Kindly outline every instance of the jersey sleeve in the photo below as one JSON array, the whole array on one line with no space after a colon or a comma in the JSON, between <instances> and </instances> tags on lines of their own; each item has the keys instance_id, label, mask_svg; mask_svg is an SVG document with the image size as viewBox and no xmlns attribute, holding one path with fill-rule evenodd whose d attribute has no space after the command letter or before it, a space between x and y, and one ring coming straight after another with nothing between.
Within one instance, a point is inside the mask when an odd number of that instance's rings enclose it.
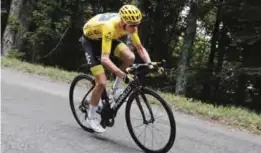
<instances>
[{"instance_id":1,"label":"jersey sleeve","mask_svg":"<svg viewBox=\"0 0 261 153\"><path fill-rule=\"evenodd\" d=\"M140 39L138 33L139 32L133 32L135 33L131 34L131 38L135 46L139 44L141 44Z\"/></svg>"},{"instance_id":2,"label":"jersey sleeve","mask_svg":"<svg viewBox=\"0 0 261 153\"><path fill-rule=\"evenodd\" d=\"M112 41L113 27L110 25L105 24L107 25L102 26L102 48L101 46L102 50L102 53L105 53L110 54L111 51Z\"/></svg>"}]
</instances>

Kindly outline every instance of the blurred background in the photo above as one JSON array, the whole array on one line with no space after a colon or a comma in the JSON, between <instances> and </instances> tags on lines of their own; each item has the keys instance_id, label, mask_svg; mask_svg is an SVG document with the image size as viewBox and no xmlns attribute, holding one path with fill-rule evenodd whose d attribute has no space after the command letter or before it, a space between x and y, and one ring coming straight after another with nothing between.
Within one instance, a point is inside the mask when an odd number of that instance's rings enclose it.
<instances>
[{"instance_id":1,"label":"blurred background","mask_svg":"<svg viewBox=\"0 0 261 153\"><path fill-rule=\"evenodd\" d=\"M14 58L33 63L56 67L71 71L75 71L80 65L85 63L86 61L81 45L78 40L82 34L82 27L87 20L98 13L109 12L117 12L120 7L124 4L134 4L140 8L143 14L143 20L139 28L139 34L142 42L148 51L153 61L158 61L164 59L167 61L167 76L156 81L150 81L149 85L167 92L173 93L196 99L200 99L207 103L212 103L218 105L231 105L245 107L260 113L261 107L261 0L255 0L144 0L135 1L121 0L8 0L1 0L1 55ZM136 54L136 62L141 62L133 47L131 42L123 38Z\"/></svg>"}]
</instances>

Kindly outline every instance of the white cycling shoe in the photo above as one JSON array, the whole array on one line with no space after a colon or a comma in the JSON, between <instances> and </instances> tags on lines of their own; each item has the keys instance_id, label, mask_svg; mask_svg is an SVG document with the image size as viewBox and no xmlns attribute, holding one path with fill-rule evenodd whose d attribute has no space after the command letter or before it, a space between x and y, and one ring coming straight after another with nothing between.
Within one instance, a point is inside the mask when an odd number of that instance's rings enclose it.
<instances>
[{"instance_id":1,"label":"white cycling shoe","mask_svg":"<svg viewBox=\"0 0 261 153\"><path fill-rule=\"evenodd\" d=\"M86 123L87 123L87 127L93 130L98 133L102 133L105 132L105 129L101 126L99 121L98 118L94 118L90 119L87 118Z\"/></svg>"},{"instance_id":2,"label":"white cycling shoe","mask_svg":"<svg viewBox=\"0 0 261 153\"><path fill-rule=\"evenodd\" d=\"M92 110L94 111L91 115L91 118L89 115L88 118L86 120L86 126L91 129L98 133L102 133L106 131L105 130L100 124L101 119L100 116L101 115L96 112L97 109L94 109L96 110Z\"/></svg>"}]
</instances>

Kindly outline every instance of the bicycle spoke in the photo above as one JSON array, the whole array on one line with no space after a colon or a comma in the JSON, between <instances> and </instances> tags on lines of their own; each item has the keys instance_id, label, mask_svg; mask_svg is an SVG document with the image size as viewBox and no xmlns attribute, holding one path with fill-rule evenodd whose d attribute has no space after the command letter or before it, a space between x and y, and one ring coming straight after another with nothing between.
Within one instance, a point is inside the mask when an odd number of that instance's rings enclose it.
<instances>
[{"instance_id":1,"label":"bicycle spoke","mask_svg":"<svg viewBox=\"0 0 261 153\"><path fill-rule=\"evenodd\" d=\"M79 111L79 105L80 107L81 103L80 101L78 105L77 103L75 109L78 109Z\"/></svg>"},{"instance_id":2,"label":"bicycle spoke","mask_svg":"<svg viewBox=\"0 0 261 153\"><path fill-rule=\"evenodd\" d=\"M145 125L145 124L142 123L142 124L136 126L133 128L138 128Z\"/></svg>"},{"instance_id":3,"label":"bicycle spoke","mask_svg":"<svg viewBox=\"0 0 261 153\"><path fill-rule=\"evenodd\" d=\"M161 116L153 118L156 119L154 120L164 117L162 116L166 116L167 115L163 115Z\"/></svg>"},{"instance_id":4,"label":"bicycle spoke","mask_svg":"<svg viewBox=\"0 0 261 153\"><path fill-rule=\"evenodd\" d=\"M145 129L144 142L144 147L145 145L146 135L146 131L147 127L146 125Z\"/></svg>"},{"instance_id":5,"label":"bicycle spoke","mask_svg":"<svg viewBox=\"0 0 261 153\"><path fill-rule=\"evenodd\" d=\"M162 133L165 134L164 131L160 130L162 129L156 128L154 124L153 124L150 126L145 126L143 131L138 135L138 139L144 132L144 137L143 144L146 145L147 133L146 131L148 127L149 127L152 135L151 137L152 141L151 139L151 145L148 144L149 147L150 145L152 149L156 148L154 147L154 143L157 144L155 145L160 147L162 145L162 141L166 141L165 140L163 135L162 134ZM157 139L157 137L153 135L155 134L154 127L156 131L158 131L160 136L159 136L161 140L160 141L159 143L156 139Z\"/></svg>"},{"instance_id":6,"label":"bicycle spoke","mask_svg":"<svg viewBox=\"0 0 261 153\"><path fill-rule=\"evenodd\" d=\"M160 108L162 107L162 105L159 107L158 108L154 116L157 116L158 113Z\"/></svg>"},{"instance_id":7,"label":"bicycle spoke","mask_svg":"<svg viewBox=\"0 0 261 153\"><path fill-rule=\"evenodd\" d=\"M156 130L165 134L165 133L158 129L159 128L154 127ZM164 139L161 133L159 133L161 138L163 138L163 141Z\"/></svg>"},{"instance_id":8,"label":"bicycle spoke","mask_svg":"<svg viewBox=\"0 0 261 153\"><path fill-rule=\"evenodd\" d=\"M139 138L141 134L145 131L146 128L144 128L144 130L138 135L138 139Z\"/></svg>"},{"instance_id":9,"label":"bicycle spoke","mask_svg":"<svg viewBox=\"0 0 261 153\"><path fill-rule=\"evenodd\" d=\"M157 137L155 140L156 145L157 144L159 144L157 141Z\"/></svg>"},{"instance_id":10,"label":"bicycle spoke","mask_svg":"<svg viewBox=\"0 0 261 153\"><path fill-rule=\"evenodd\" d=\"M154 140L153 135L154 137L153 130L151 127L152 137L152 150L153 148Z\"/></svg>"},{"instance_id":11,"label":"bicycle spoke","mask_svg":"<svg viewBox=\"0 0 261 153\"><path fill-rule=\"evenodd\" d=\"M154 127L156 130L161 132L165 134L164 131L161 130L161 129Z\"/></svg>"},{"instance_id":12,"label":"bicycle spoke","mask_svg":"<svg viewBox=\"0 0 261 153\"><path fill-rule=\"evenodd\" d=\"M153 138L153 143L154 146L154 140L155 142L155 144L160 144L157 142L157 138L155 139ZM153 131L153 129L154 128L150 127L152 130L152 132L155 133ZM153 137L154 137L154 134L153 134ZM153 124L152 126L154 126ZM153 147L153 148L154 148L155 147Z\"/></svg>"},{"instance_id":13,"label":"bicycle spoke","mask_svg":"<svg viewBox=\"0 0 261 153\"><path fill-rule=\"evenodd\" d=\"M159 144L157 141L157 139L155 139L155 144Z\"/></svg>"},{"instance_id":14,"label":"bicycle spoke","mask_svg":"<svg viewBox=\"0 0 261 153\"><path fill-rule=\"evenodd\" d=\"M156 137L155 142L156 144L160 144L157 140L157 139ZM154 127L153 123L151 128Z\"/></svg>"},{"instance_id":15,"label":"bicycle spoke","mask_svg":"<svg viewBox=\"0 0 261 153\"><path fill-rule=\"evenodd\" d=\"M82 113L79 109L77 110L76 111L77 116L80 116Z\"/></svg>"},{"instance_id":16,"label":"bicycle spoke","mask_svg":"<svg viewBox=\"0 0 261 153\"><path fill-rule=\"evenodd\" d=\"M142 120L144 119L138 118L133 118L132 119L138 120Z\"/></svg>"},{"instance_id":17,"label":"bicycle spoke","mask_svg":"<svg viewBox=\"0 0 261 153\"><path fill-rule=\"evenodd\" d=\"M157 121L154 123L158 123L166 125L168 124L163 122Z\"/></svg>"}]
</instances>

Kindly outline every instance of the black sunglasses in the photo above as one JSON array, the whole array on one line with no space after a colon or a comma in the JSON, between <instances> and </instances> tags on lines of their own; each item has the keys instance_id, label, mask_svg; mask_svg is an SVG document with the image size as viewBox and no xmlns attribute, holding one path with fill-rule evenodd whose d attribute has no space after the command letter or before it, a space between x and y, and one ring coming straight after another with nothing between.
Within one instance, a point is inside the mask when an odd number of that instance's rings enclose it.
<instances>
[{"instance_id":1,"label":"black sunglasses","mask_svg":"<svg viewBox=\"0 0 261 153\"><path fill-rule=\"evenodd\" d=\"M137 24L133 25L128 25L133 28L135 27L138 27L139 25L140 24Z\"/></svg>"}]
</instances>

